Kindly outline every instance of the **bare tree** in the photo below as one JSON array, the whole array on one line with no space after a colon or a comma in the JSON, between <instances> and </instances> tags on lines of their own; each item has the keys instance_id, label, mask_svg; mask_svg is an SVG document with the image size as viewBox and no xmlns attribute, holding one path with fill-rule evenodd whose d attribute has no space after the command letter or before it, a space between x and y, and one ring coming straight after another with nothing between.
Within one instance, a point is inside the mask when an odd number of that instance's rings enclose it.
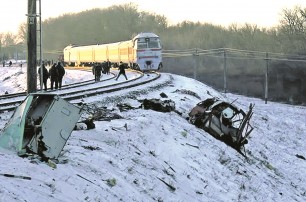
<instances>
[{"instance_id":1,"label":"bare tree","mask_svg":"<svg viewBox=\"0 0 306 202\"><path fill-rule=\"evenodd\" d=\"M25 23L23 23L19 25L18 32L16 38L18 41L24 44L26 43L27 39L27 24Z\"/></svg>"},{"instance_id":2,"label":"bare tree","mask_svg":"<svg viewBox=\"0 0 306 202\"><path fill-rule=\"evenodd\" d=\"M297 6L292 9L284 9L282 15L282 17L280 21L279 32L280 40L281 40L285 43L288 48L289 46L291 50L295 50L295 52L305 52L306 50L306 8L302 8L299 6Z\"/></svg>"},{"instance_id":3,"label":"bare tree","mask_svg":"<svg viewBox=\"0 0 306 202\"><path fill-rule=\"evenodd\" d=\"M2 54L2 58L5 59L13 57L15 49L15 47L14 47L16 43L16 38L14 34L10 32L6 32L8 33L2 33L0 36L1 46Z\"/></svg>"},{"instance_id":4,"label":"bare tree","mask_svg":"<svg viewBox=\"0 0 306 202\"><path fill-rule=\"evenodd\" d=\"M303 9L299 6L297 6L293 9L284 9L282 18L280 21L280 26L283 32L287 33L288 34L292 34L303 33L305 32L306 20L306 9Z\"/></svg>"}]
</instances>

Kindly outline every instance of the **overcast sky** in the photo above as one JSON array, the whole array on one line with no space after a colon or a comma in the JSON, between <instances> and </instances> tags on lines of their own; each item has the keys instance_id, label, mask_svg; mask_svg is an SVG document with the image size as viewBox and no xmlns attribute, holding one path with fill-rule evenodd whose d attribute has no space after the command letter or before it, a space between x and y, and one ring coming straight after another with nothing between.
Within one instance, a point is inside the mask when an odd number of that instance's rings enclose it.
<instances>
[{"instance_id":1,"label":"overcast sky","mask_svg":"<svg viewBox=\"0 0 306 202\"><path fill-rule=\"evenodd\" d=\"M306 0L222 0L178 0L174 1L156 0L109 0L105 1L101 0L41 0L42 4L42 16L43 20L50 17L56 17L65 13L78 12L89 9L96 8L105 8L114 5L123 4L132 2L137 4L139 9L166 16L170 23L175 24L184 20L205 22L212 23L216 25L220 25L227 26L233 23L243 24L245 23L256 24L262 27L271 27L278 24L283 9L288 8L292 9L294 6L299 5L306 9ZM5 1L1 1L0 24L0 32L17 32L19 24L26 21L26 17L28 0L7 0Z\"/></svg>"}]
</instances>

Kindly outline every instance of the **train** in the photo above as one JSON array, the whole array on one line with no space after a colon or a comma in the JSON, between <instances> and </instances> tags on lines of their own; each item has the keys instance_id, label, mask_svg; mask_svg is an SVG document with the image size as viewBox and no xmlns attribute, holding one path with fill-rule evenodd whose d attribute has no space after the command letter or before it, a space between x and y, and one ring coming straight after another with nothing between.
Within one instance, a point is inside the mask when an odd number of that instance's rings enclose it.
<instances>
[{"instance_id":1,"label":"train","mask_svg":"<svg viewBox=\"0 0 306 202\"><path fill-rule=\"evenodd\" d=\"M138 70L143 71L159 70L162 66L162 47L160 39L158 35L148 32L140 33L135 36L131 40L118 42L114 43L90 45L82 46L70 45L64 48L64 63L70 66L89 66L95 63L102 63L108 60L112 63L113 67L118 67L119 63L122 62L126 64L130 68Z\"/></svg>"}]
</instances>

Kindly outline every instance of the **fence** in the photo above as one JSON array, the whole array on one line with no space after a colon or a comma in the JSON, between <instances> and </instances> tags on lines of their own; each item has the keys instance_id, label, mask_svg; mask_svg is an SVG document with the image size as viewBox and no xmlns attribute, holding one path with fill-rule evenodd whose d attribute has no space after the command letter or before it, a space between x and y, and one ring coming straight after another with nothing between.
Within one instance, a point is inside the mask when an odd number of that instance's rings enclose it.
<instances>
[{"instance_id":1,"label":"fence","mask_svg":"<svg viewBox=\"0 0 306 202\"><path fill-rule=\"evenodd\" d=\"M230 92L262 98L267 104L267 100L284 102L292 104L306 104L306 56L296 55L288 55L284 54L242 50L223 48L221 49L204 50L200 49L176 50L164 50L163 55L163 65L164 67L162 71L182 75L193 78L214 87L224 92Z\"/></svg>"}]
</instances>

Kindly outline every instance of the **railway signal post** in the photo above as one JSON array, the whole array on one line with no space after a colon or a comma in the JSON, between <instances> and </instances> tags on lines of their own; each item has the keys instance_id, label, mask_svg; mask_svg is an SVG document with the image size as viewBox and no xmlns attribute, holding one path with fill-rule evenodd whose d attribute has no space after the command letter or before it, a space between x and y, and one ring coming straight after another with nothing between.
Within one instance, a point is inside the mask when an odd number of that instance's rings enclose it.
<instances>
[{"instance_id":1,"label":"railway signal post","mask_svg":"<svg viewBox=\"0 0 306 202\"><path fill-rule=\"evenodd\" d=\"M36 71L37 67L36 63L37 59L37 35L36 26L37 22L36 15L36 0L28 0L28 12L27 16L28 18L27 23L28 27L27 44L27 52L28 50L27 59L27 94L31 93L36 92L37 84L37 78L36 80L37 75Z\"/></svg>"}]
</instances>

